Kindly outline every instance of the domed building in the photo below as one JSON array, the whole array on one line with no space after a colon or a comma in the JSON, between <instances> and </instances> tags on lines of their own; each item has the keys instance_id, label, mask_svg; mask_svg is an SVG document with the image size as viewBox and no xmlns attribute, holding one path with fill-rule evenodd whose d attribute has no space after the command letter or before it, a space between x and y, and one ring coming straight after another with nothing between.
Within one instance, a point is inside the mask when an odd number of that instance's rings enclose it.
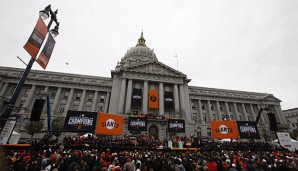
<instances>
[{"instance_id":1,"label":"domed building","mask_svg":"<svg viewBox=\"0 0 298 171\"><path fill-rule=\"evenodd\" d=\"M148 120L147 131L141 132L149 134L159 139L163 139L169 135L165 118L183 119L185 122L185 133L178 133L175 135L181 135L207 137L211 137L210 125L210 121L219 120L255 121L258 113L262 107L267 107L275 114L277 122L281 124L286 124L280 105L281 101L272 94L241 91L221 89L193 86L189 86L191 79L187 78L187 75L172 68L158 61L157 57L153 50L146 46L146 41L142 33L135 47L130 48L111 73L111 78L103 77L34 70L31 71L21 92L13 112L23 116L23 120L17 124L15 130L22 133L22 138L28 138L28 134L24 132L24 122L29 119L36 98L35 94L41 94L46 92L50 94L50 104L53 117L61 116L65 117L68 110L97 112L100 111L113 114L125 115L123 130L123 134L129 133L128 126L128 116L145 116ZM24 70L18 68L0 67L0 112L3 113L8 100L11 96ZM269 120L267 116L262 114L258 124L259 129L269 129ZM42 117L46 120L46 107L43 107Z\"/></svg>"}]
</instances>

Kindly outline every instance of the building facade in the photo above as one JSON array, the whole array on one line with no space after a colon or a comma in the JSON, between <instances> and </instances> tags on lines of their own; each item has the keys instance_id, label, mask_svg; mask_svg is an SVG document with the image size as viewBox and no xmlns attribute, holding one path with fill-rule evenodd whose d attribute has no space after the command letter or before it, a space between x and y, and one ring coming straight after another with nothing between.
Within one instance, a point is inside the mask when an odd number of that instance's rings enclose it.
<instances>
[{"instance_id":1,"label":"building facade","mask_svg":"<svg viewBox=\"0 0 298 171\"><path fill-rule=\"evenodd\" d=\"M289 130L289 132L293 132L294 130L298 130L298 108L292 108L294 109L290 109L284 110L282 111L284 116L285 116L288 126Z\"/></svg>"},{"instance_id":2,"label":"building facade","mask_svg":"<svg viewBox=\"0 0 298 171\"><path fill-rule=\"evenodd\" d=\"M94 76L32 70L29 75L14 108L14 112L23 116L24 120L16 129L25 135L22 125L30 116L33 105L36 98L44 93L49 93L50 99L51 111L54 117L59 115L66 116L67 110L90 111L100 111L115 114L125 115L123 134L128 133L127 126L127 117L136 114L142 114L150 116L148 120L148 129L147 133L161 139L167 136L167 130L165 122L160 116L172 118L184 119L186 124L186 135L210 136L210 121L215 120L220 120L255 121L260 108L267 107L275 114L278 123L285 124L286 120L282 112L280 105L281 101L272 94L230 90L191 86L188 85L192 81L184 74L158 61L154 51L146 46L143 32L139 39L136 46L128 50L124 56L111 73L111 78ZM11 96L24 70L22 69L6 67L0 67L0 112L3 113L8 100ZM149 101L148 94L152 90L158 92L158 107L152 108L148 105ZM133 93L135 89L141 90L141 103L137 105L132 104ZM268 117L262 113L258 127L268 129L269 125ZM165 105L168 99L164 94L169 93L173 95L173 106L169 108ZM41 115L46 118L46 104Z\"/></svg>"}]
</instances>

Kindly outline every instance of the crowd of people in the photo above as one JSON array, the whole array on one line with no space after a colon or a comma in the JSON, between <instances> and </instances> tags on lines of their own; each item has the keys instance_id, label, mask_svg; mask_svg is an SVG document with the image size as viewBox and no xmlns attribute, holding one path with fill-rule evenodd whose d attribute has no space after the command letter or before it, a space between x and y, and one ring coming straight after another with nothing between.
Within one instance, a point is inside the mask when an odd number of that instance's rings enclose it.
<instances>
[{"instance_id":1,"label":"crowd of people","mask_svg":"<svg viewBox=\"0 0 298 171\"><path fill-rule=\"evenodd\" d=\"M141 135L133 137L129 136L122 138L100 137L88 136L66 136L62 144L56 144L50 145L46 144L42 144L37 148L33 148L30 150L1 150L0 159L0 170L29 171L41 171L39 170L54 171L115 171L119 170L124 171L217 171L285 171L298 170L298 154L284 149L274 149L268 143L262 142L220 142L206 141L193 137L174 137L160 141L148 135ZM175 147L176 142L182 142L189 145L186 149L180 150L171 150L167 148L167 143L170 139ZM193 150L192 147L198 147Z\"/></svg>"}]
</instances>

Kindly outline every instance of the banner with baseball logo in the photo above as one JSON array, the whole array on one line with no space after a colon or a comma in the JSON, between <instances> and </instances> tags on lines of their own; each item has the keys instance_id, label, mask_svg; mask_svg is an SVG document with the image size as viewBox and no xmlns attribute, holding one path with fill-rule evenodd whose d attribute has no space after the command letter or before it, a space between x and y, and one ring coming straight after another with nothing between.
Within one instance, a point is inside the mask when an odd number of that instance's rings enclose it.
<instances>
[{"instance_id":1,"label":"banner with baseball logo","mask_svg":"<svg viewBox=\"0 0 298 171\"><path fill-rule=\"evenodd\" d=\"M149 101L149 108L153 109L157 109L158 107L158 91L156 90L149 90L149 97L148 95Z\"/></svg>"},{"instance_id":2,"label":"banner with baseball logo","mask_svg":"<svg viewBox=\"0 0 298 171\"><path fill-rule=\"evenodd\" d=\"M168 132L182 133L185 133L185 122L184 120L174 119L169 119L167 120L168 122L168 128L167 126Z\"/></svg>"},{"instance_id":3,"label":"banner with baseball logo","mask_svg":"<svg viewBox=\"0 0 298 171\"><path fill-rule=\"evenodd\" d=\"M147 131L147 118L143 117L129 117L128 128L128 130L133 131Z\"/></svg>"},{"instance_id":4,"label":"banner with baseball logo","mask_svg":"<svg viewBox=\"0 0 298 171\"><path fill-rule=\"evenodd\" d=\"M239 138L238 131L236 123L236 121L210 121L211 130L212 136L212 138L217 139L229 138L232 139L237 139Z\"/></svg>"},{"instance_id":5,"label":"banner with baseball logo","mask_svg":"<svg viewBox=\"0 0 298 171\"><path fill-rule=\"evenodd\" d=\"M237 121L238 130L240 138L249 139L260 139L260 135L258 131L257 124L256 122L252 121Z\"/></svg>"},{"instance_id":6,"label":"banner with baseball logo","mask_svg":"<svg viewBox=\"0 0 298 171\"><path fill-rule=\"evenodd\" d=\"M96 125L95 134L115 135L120 135L122 134L122 130L123 122L124 117L119 115L103 113L102 112L98 112Z\"/></svg>"},{"instance_id":7,"label":"banner with baseball logo","mask_svg":"<svg viewBox=\"0 0 298 171\"><path fill-rule=\"evenodd\" d=\"M79 111L75 111L69 110L65 119L64 128L65 130L70 131L81 131L93 133L95 129L96 122L97 112L91 112Z\"/></svg>"}]
</instances>

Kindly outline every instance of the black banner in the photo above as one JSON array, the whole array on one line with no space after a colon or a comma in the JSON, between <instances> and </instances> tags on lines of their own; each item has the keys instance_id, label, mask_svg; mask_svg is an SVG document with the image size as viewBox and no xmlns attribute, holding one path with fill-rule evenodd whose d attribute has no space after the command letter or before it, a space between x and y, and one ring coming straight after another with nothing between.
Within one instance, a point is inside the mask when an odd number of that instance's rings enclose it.
<instances>
[{"instance_id":1,"label":"black banner","mask_svg":"<svg viewBox=\"0 0 298 171\"><path fill-rule=\"evenodd\" d=\"M143 117L129 117L128 130L133 131L147 131L147 118Z\"/></svg>"},{"instance_id":2,"label":"black banner","mask_svg":"<svg viewBox=\"0 0 298 171\"><path fill-rule=\"evenodd\" d=\"M138 89L134 88L133 90L132 97L132 106L139 107L141 107L142 101L142 89Z\"/></svg>"},{"instance_id":3,"label":"black banner","mask_svg":"<svg viewBox=\"0 0 298 171\"><path fill-rule=\"evenodd\" d=\"M258 131L257 124L256 122L252 121L237 121L237 125L240 138L247 139L260 139L260 135Z\"/></svg>"},{"instance_id":4,"label":"black banner","mask_svg":"<svg viewBox=\"0 0 298 171\"><path fill-rule=\"evenodd\" d=\"M168 132L183 133L185 133L185 122L184 120L172 119L168 119Z\"/></svg>"},{"instance_id":5,"label":"black banner","mask_svg":"<svg viewBox=\"0 0 298 171\"><path fill-rule=\"evenodd\" d=\"M173 109L174 105L173 92L167 91L165 91L164 100L164 105L165 109Z\"/></svg>"},{"instance_id":6,"label":"black banner","mask_svg":"<svg viewBox=\"0 0 298 171\"><path fill-rule=\"evenodd\" d=\"M69 110L65 119L64 128L67 131L81 131L93 133L95 130L97 118L97 112L93 112L75 111Z\"/></svg>"}]
</instances>

